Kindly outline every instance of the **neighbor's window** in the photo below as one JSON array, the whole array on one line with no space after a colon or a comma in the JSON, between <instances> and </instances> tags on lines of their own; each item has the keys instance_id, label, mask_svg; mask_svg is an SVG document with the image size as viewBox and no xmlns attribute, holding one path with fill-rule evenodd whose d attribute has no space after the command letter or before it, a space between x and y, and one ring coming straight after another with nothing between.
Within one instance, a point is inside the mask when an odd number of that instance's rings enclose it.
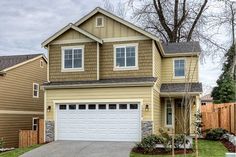
<instances>
[{"instance_id":1,"label":"neighbor's window","mask_svg":"<svg viewBox=\"0 0 236 157\"><path fill-rule=\"evenodd\" d=\"M104 18L101 16L100 16L96 18L96 27L104 27Z\"/></svg>"},{"instance_id":2,"label":"neighbor's window","mask_svg":"<svg viewBox=\"0 0 236 157\"><path fill-rule=\"evenodd\" d=\"M114 67L115 65L115 69L136 69L138 64L138 55L137 57L138 49L138 45L136 44L132 44L130 45L114 46L115 56L114 60L115 62Z\"/></svg>"},{"instance_id":3,"label":"neighbor's window","mask_svg":"<svg viewBox=\"0 0 236 157\"><path fill-rule=\"evenodd\" d=\"M38 117L34 118L36 117L32 118L32 129L33 131L37 131L38 130L39 118Z\"/></svg>"},{"instance_id":4,"label":"neighbor's window","mask_svg":"<svg viewBox=\"0 0 236 157\"><path fill-rule=\"evenodd\" d=\"M174 76L177 77L184 77L185 75L185 59L174 59Z\"/></svg>"},{"instance_id":5,"label":"neighbor's window","mask_svg":"<svg viewBox=\"0 0 236 157\"><path fill-rule=\"evenodd\" d=\"M33 83L33 98L38 98L39 96L39 84L37 83Z\"/></svg>"},{"instance_id":6,"label":"neighbor's window","mask_svg":"<svg viewBox=\"0 0 236 157\"><path fill-rule=\"evenodd\" d=\"M173 112L172 105L170 100L166 100L166 107L165 108L166 112L165 110L166 116L166 126L172 126L173 122Z\"/></svg>"},{"instance_id":7,"label":"neighbor's window","mask_svg":"<svg viewBox=\"0 0 236 157\"><path fill-rule=\"evenodd\" d=\"M63 54L62 61L62 70L67 71L68 69L68 71L72 70L73 72L73 70L78 71L76 70L80 71L83 71L83 67L84 67L83 63L85 62L83 60L84 56L83 58L84 52L84 48L82 45L81 47L69 48L62 48L62 56Z\"/></svg>"}]
</instances>

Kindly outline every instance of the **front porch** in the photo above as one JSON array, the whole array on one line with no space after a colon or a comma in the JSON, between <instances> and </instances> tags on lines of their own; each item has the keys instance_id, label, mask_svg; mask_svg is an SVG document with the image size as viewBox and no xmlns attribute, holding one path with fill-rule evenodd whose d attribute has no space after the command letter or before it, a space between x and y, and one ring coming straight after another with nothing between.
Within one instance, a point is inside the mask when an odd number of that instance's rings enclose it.
<instances>
[{"instance_id":1,"label":"front porch","mask_svg":"<svg viewBox=\"0 0 236 157\"><path fill-rule=\"evenodd\" d=\"M171 134L182 134L186 133L188 135L193 135L195 131L194 123L195 121L195 114L197 111L199 107L199 96L188 96L190 97L182 96L177 96L170 95L169 97L165 96L161 97L161 105L162 115L161 120L162 118L162 123L161 125L164 130Z\"/></svg>"}]
</instances>

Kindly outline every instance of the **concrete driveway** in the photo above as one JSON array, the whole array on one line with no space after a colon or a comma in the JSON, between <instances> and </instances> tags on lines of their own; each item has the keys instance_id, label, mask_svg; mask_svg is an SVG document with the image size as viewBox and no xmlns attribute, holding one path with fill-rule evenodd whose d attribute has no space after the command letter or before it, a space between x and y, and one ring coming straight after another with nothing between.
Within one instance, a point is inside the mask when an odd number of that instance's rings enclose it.
<instances>
[{"instance_id":1,"label":"concrete driveway","mask_svg":"<svg viewBox=\"0 0 236 157\"><path fill-rule=\"evenodd\" d=\"M131 142L100 142L80 141L57 141L50 143L42 146L24 154L19 157L129 157L130 152L132 148L135 144Z\"/></svg>"}]
</instances>

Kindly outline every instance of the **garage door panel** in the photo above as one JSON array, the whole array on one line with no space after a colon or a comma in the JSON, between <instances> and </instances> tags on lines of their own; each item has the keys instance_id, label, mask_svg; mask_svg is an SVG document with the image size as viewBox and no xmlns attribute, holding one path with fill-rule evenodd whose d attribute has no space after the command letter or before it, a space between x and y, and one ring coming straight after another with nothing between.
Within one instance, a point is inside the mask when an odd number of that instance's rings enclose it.
<instances>
[{"instance_id":1,"label":"garage door panel","mask_svg":"<svg viewBox=\"0 0 236 157\"><path fill-rule=\"evenodd\" d=\"M68 107L63 106L63 111L57 105L57 140L79 140L112 141L140 141L140 114L139 107L135 109L129 109L129 103L125 103L128 105L122 105L128 109L119 109L119 103L109 103L116 105L116 109L109 109L109 105L106 103L106 109L99 109L99 103L96 104L96 110L89 110L88 104L86 104L86 109L80 110L79 103L75 105L77 109L69 110L69 104L62 104Z\"/></svg>"}]
</instances>

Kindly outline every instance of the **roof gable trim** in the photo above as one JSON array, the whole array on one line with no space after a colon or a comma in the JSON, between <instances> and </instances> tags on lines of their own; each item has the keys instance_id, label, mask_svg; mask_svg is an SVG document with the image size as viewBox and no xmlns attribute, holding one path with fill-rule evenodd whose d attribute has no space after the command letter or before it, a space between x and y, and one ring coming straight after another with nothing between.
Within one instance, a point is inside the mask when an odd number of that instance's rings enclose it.
<instances>
[{"instance_id":1,"label":"roof gable trim","mask_svg":"<svg viewBox=\"0 0 236 157\"><path fill-rule=\"evenodd\" d=\"M42 47L45 47L51 42L62 34L66 32L67 30L72 29L73 29L78 32L100 43L101 45L103 42L103 41L97 37L79 28L73 24L71 23L69 23L69 24L57 32L42 43Z\"/></svg>"}]
</instances>

